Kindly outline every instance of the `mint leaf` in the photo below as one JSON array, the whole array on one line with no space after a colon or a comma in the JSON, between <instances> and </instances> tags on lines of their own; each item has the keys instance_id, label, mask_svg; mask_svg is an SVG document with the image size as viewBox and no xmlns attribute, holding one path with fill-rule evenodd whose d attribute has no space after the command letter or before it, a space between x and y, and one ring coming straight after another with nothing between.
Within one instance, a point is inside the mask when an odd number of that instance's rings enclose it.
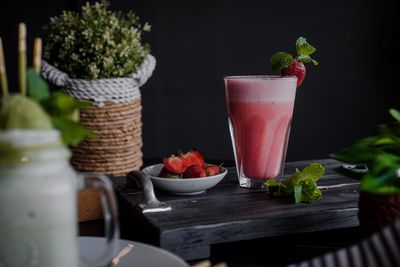
<instances>
[{"instance_id":1,"label":"mint leaf","mask_svg":"<svg viewBox=\"0 0 400 267\"><path fill-rule=\"evenodd\" d=\"M297 204L301 202L302 200L302 185L296 185L294 188L294 193L295 203Z\"/></svg>"},{"instance_id":2,"label":"mint leaf","mask_svg":"<svg viewBox=\"0 0 400 267\"><path fill-rule=\"evenodd\" d=\"M293 59L292 55L289 54L281 51L276 53L271 57L270 62L272 71L280 72L281 70L286 68L292 63L294 59Z\"/></svg>"},{"instance_id":3,"label":"mint leaf","mask_svg":"<svg viewBox=\"0 0 400 267\"><path fill-rule=\"evenodd\" d=\"M60 131L62 138L65 144L73 145L77 145L78 144L85 138L95 138L96 136L92 131L83 126L77 122L72 121L61 117L52 117L52 121L54 126Z\"/></svg>"},{"instance_id":4,"label":"mint leaf","mask_svg":"<svg viewBox=\"0 0 400 267\"><path fill-rule=\"evenodd\" d=\"M313 46L306 41L306 38L302 37L299 37L296 42L296 46L297 54L300 56L309 55L313 54L316 50Z\"/></svg>"},{"instance_id":5,"label":"mint leaf","mask_svg":"<svg viewBox=\"0 0 400 267\"><path fill-rule=\"evenodd\" d=\"M302 202L309 203L313 202L322 198L322 192L318 189L313 190L315 191L311 191L303 193L302 198Z\"/></svg>"},{"instance_id":6,"label":"mint leaf","mask_svg":"<svg viewBox=\"0 0 400 267\"><path fill-rule=\"evenodd\" d=\"M398 110L394 109L390 109L389 112L393 118L399 122L400 122L400 112Z\"/></svg>"},{"instance_id":7,"label":"mint leaf","mask_svg":"<svg viewBox=\"0 0 400 267\"><path fill-rule=\"evenodd\" d=\"M306 178L308 179L303 179L301 183L302 187L303 188L301 201L304 202L309 203L314 201L322 197L322 193L321 192L317 187L316 180L312 178Z\"/></svg>"},{"instance_id":8,"label":"mint leaf","mask_svg":"<svg viewBox=\"0 0 400 267\"><path fill-rule=\"evenodd\" d=\"M313 179L311 180L317 181L325 172L325 168L319 163L312 163L310 164L302 170L300 175L302 180Z\"/></svg>"},{"instance_id":9,"label":"mint leaf","mask_svg":"<svg viewBox=\"0 0 400 267\"><path fill-rule=\"evenodd\" d=\"M50 96L42 101L41 102L44 107L49 114L53 116L64 117L68 117L72 116L75 111L79 109L90 107L90 103L76 100L72 97L68 95L64 94L60 92L53 92Z\"/></svg>"},{"instance_id":10,"label":"mint leaf","mask_svg":"<svg viewBox=\"0 0 400 267\"><path fill-rule=\"evenodd\" d=\"M49 90L47 84L42 78L39 74L37 74L35 70L31 68L29 68L27 72L27 77L28 93L30 97L38 102L39 102L49 97Z\"/></svg>"},{"instance_id":11,"label":"mint leaf","mask_svg":"<svg viewBox=\"0 0 400 267\"><path fill-rule=\"evenodd\" d=\"M276 179L267 179L264 183L264 187L266 190L267 194L271 195L272 196L281 196L282 184L280 180Z\"/></svg>"},{"instance_id":12,"label":"mint leaf","mask_svg":"<svg viewBox=\"0 0 400 267\"><path fill-rule=\"evenodd\" d=\"M318 62L310 57L309 55L301 55L297 57L298 60L304 63L308 63L312 62L314 65L318 65Z\"/></svg>"},{"instance_id":13,"label":"mint leaf","mask_svg":"<svg viewBox=\"0 0 400 267\"><path fill-rule=\"evenodd\" d=\"M285 197L294 197L295 203L297 204L303 202L309 203L322 198L322 193L317 187L317 182L321 176L325 173L325 168L319 163L312 163L307 166L301 171L297 169L293 175L280 181L276 179L269 179L264 182L264 187L267 193L272 196Z\"/></svg>"}]
</instances>

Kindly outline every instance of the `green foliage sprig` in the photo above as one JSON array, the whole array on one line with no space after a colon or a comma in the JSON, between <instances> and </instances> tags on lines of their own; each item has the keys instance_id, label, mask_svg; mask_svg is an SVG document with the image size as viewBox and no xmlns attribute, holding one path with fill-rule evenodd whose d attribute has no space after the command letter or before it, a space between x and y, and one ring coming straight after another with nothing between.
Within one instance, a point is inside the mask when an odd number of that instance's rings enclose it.
<instances>
[{"instance_id":1,"label":"green foliage sprig","mask_svg":"<svg viewBox=\"0 0 400 267\"><path fill-rule=\"evenodd\" d=\"M286 68L293 63L294 59L304 63L308 63L312 62L315 66L319 63L310 56L316 51L315 47L308 43L304 37L298 37L295 44L296 48L297 56L294 58L291 54L281 51L277 52L271 57L270 62L272 71L279 72Z\"/></svg>"},{"instance_id":2,"label":"green foliage sprig","mask_svg":"<svg viewBox=\"0 0 400 267\"><path fill-rule=\"evenodd\" d=\"M388 125L384 124L377 127L377 134L358 140L347 148L336 154L332 154L331 157L340 161L355 164L366 164L369 168L369 172L363 175L360 186L362 191L381 194L400 193L400 112L394 109L390 109L389 112L395 120L393 123Z\"/></svg>"},{"instance_id":3,"label":"green foliage sprig","mask_svg":"<svg viewBox=\"0 0 400 267\"><path fill-rule=\"evenodd\" d=\"M125 14L121 12L112 11L108 9L109 5L107 1L93 4L86 4L79 13L68 11L64 11L61 15L51 18L49 24L43 27L46 35L46 41L44 53L44 57L47 61L73 78L90 79L94 79L118 77L123 77L136 71L150 50L148 43L142 46L141 39L143 32L150 31L150 25L146 23L142 26L139 21L139 17L132 12Z\"/></svg>"},{"instance_id":4,"label":"green foliage sprig","mask_svg":"<svg viewBox=\"0 0 400 267\"><path fill-rule=\"evenodd\" d=\"M264 186L267 192L270 196L277 197L292 197L296 204L303 202L310 203L314 201L322 198L322 192L318 189L317 185L317 181L322 177L325 172L325 168L319 163L312 163L307 166L301 171L297 169L293 175L287 178L281 180L275 179L269 179L264 182Z\"/></svg>"}]
</instances>

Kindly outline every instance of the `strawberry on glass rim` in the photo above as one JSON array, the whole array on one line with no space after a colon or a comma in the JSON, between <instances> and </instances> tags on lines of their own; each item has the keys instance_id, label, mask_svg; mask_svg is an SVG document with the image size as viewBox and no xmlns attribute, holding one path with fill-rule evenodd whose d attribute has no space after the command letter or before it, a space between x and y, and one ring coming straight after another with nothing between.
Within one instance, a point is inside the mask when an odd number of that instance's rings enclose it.
<instances>
[{"instance_id":1,"label":"strawberry on glass rim","mask_svg":"<svg viewBox=\"0 0 400 267\"><path fill-rule=\"evenodd\" d=\"M308 43L304 37L299 37L296 42L296 47L297 55L294 59L291 54L284 52L280 51L276 53L271 57L270 62L272 71L280 72L282 76L297 76L297 87L299 87L302 83L306 74L306 69L304 63L308 63L312 62L315 66L319 64L316 60L312 59L310 55L314 53L316 50L312 45Z\"/></svg>"}]
</instances>

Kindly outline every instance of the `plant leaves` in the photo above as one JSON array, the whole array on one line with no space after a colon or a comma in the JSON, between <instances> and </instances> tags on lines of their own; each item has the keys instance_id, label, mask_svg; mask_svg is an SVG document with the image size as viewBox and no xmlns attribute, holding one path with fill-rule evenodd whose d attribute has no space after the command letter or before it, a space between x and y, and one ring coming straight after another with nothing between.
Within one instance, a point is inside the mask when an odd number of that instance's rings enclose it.
<instances>
[{"instance_id":1,"label":"plant leaves","mask_svg":"<svg viewBox=\"0 0 400 267\"><path fill-rule=\"evenodd\" d=\"M297 185L295 186L294 187L294 195L295 203L297 204L301 202L302 200L302 187L301 185Z\"/></svg>"},{"instance_id":2,"label":"plant leaves","mask_svg":"<svg viewBox=\"0 0 400 267\"><path fill-rule=\"evenodd\" d=\"M75 111L80 109L89 107L91 103L83 101L79 101L70 96L65 94L61 92L53 92L49 97L41 102L42 104L50 115L60 117L71 117Z\"/></svg>"},{"instance_id":3,"label":"plant leaves","mask_svg":"<svg viewBox=\"0 0 400 267\"><path fill-rule=\"evenodd\" d=\"M299 37L296 42L296 46L297 54L300 56L310 55L314 53L316 50L313 46L306 41L306 38L302 37Z\"/></svg>"},{"instance_id":4,"label":"plant leaves","mask_svg":"<svg viewBox=\"0 0 400 267\"><path fill-rule=\"evenodd\" d=\"M325 168L319 163L311 163L301 171L301 179L311 179L315 181L317 181L325 172Z\"/></svg>"},{"instance_id":5,"label":"plant leaves","mask_svg":"<svg viewBox=\"0 0 400 267\"><path fill-rule=\"evenodd\" d=\"M319 163L312 163L306 167L301 171L296 169L294 174L287 178L280 181L276 179L269 179L264 182L264 187L269 195L273 196L277 196L294 197L295 203L308 202L308 203L321 198L323 193L317 189L317 182L324 173L326 169Z\"/></svg>"},{"instance_id":6,"label":"plant leaves","mask_svg":"<svg viewBox=\"0 0 400 267\"><path fill-rule=\"evenodd\" d=\"M52 121L54 125L60 132L63 140L65 144L73 145L77 145L78 144L85 138L90 138L92 139L96 137L96 136L93 132L82 125L80 123L69 120L62 117L56 117L52 116Z\"/></svg>"},{"instance_id":7,"label":"plant leaves","mask_svg":"<svg viewBox=\"0 0 400 267\"><path fill-rule=\"evenodd\" d=\"M266 190L267 194L275 196L280 196L281 194L281 185L282 187L281 181L280 181L277 179L268 179L264 182L264 186Z\"/></svg>"},{"instance_id":8,"label":"plant leaves","mask_svg":"<svg viewBox=\"0 0 400 267\"><path fill-rule=\"evenodd\" d=\"M304 63L308 63L312 62L314 65L318 65L318 62L310 57L309 55L301 55L297 57L298 60Z\"/></svg>"},{"instance_id":9,"label":"plant leaves","mask_svg":"<svg viewBox=\"0 0 400 267\"><path fill-rule=\"evenodd\" d=\"M397 110L392 108L392 109L389 110L389 112L394 119L399 122L400 122L400 112Z\"/></svg>"},{"instance_id":10,"label":"plant leaves","mask_svg":"<svg viewBox=\"0 0 400 267\"><path fill-rule=\"evenodd\" d=\"M48 86L47 84L39 74L37 74L35 70L31 68L29 68L27 72L27 77L28 93L30 97L38 102L39 102L49 97L49 91Z\"/></svg>"},{"instance_id":11,"label":"plant leaves","mask_svg":"<svg viewBox=\"0 0 400 267\"><path fill-rule=\"evenodd\" d=\"M281 51L276 53L271 57L270 62L272 71L280 72L281 70L286 68L292 63L294 59L293 59L292 55L289 54Z\"/></svg>"}]
</instances>

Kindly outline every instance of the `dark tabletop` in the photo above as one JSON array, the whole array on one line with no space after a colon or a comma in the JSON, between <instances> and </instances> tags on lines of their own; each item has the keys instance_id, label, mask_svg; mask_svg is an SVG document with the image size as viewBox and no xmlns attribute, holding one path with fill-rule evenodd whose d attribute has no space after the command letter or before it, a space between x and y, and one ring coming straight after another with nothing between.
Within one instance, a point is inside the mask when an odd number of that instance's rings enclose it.
<instances>
[{"instance_id":1,"label":"dark tabletop","mask_svg":"<svg viewBox=\"0 0 400 267\"><path fill-rule=\"evenodd\" d=\"M220 184L201 195L186 197L179 197L160 192L156 192L158 198L172 206L172 211L168 212L141 214L135 207L141 198L141 193L138 189L121 190L125 182L124 177L114 178L119 198L121 217L122 238L136 240L153 244L171 251L193 263L203 258L210 258L213 262L226 261L231 266L281 266L318 255L354 243L359 239L357 214L358 184L340 188L324 190L324 198L314 203L293 205L289 200L271 199L261 190L239 188L235 170L230 168L230 172ZM340 163L332 160L315 160L324 164L327 172L320 180L319 185L326 185L342 183L357 183L356 179L341 175ZM102 230L96 232L95 228L100 229L101 222L89 222L81 224L81 235L100 235ZM292 174L296 168L302 168L311 162L309 161L286 163L285 175Z\"/></svg>"}]
</instances>

